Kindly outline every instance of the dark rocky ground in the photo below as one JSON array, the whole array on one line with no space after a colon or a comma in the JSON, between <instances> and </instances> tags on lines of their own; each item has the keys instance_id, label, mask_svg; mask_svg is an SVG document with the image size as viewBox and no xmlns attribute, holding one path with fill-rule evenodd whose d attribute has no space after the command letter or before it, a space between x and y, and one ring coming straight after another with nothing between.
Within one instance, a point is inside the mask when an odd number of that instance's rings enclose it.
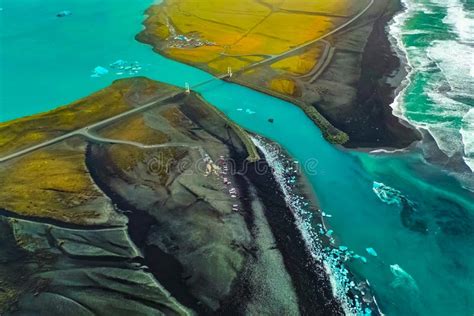
<instances>
[{"instance_id":1,"label":"dark rocky ground","mask_svg":"<svg viewBox=\"0 0 474 316\"><path fill-rule=\"evenodd\" d=\"M421 139L421 135L412 127L393 115L390 105L395 97L395 92L403 77L403 66L392 48L385 29L392 17L400 8L399 0L382 0L375 2L371 9L349 27L342 31L331 36L327 40L333 50L331 60L317 78L305 77L295 77L290 74L282 74L286 78L295 82L297 87L297 94L290 96L279 96L296 103L304 109L309 106L314 108L336 128L347 134L349 139L344 145L348 147L378 148L382 147L403 148L408 146L415 141ZM239 77L239 81L250 82L249 86L264 86L268 79L277 74L269 67L263 67L251 73L245 73ZM328 127L316 121L324 133ZM274 91L265 91L279 97ZM315 43L314 47L321 44Z\"/></svg>"},{"instance_id":2,"label":"dark rocky ground","mask_svg":"<svg viewBox=\"0 0 474 316\"><path fill-rule=\"evenodd\" d=\"M128 117L94 132L98 139L71 139L55 145L44 151L68 150L68 155L59 156L57 163L65 164L81 154L84 169L91 181L83 198L80 192L75 192L74 208L68 209L66 204L58 217L53 209L38 217L11 208L0 213L0 312L6 315L187 315L191 314L218 315L323 315L342 314L340 305L333 297L328 280L319 263L313 260L305 248L301 235L271 173L259 174L252 171L257 161L248 162L248 139L214 109L195 96L183 94L142 113ZM34 181L10 190L21 190L27 200L55 189L54 199L68 200L69 193L55 182L47 182L50 187L36 187ZM12 170L33 162L28 157L32 153L0 166L1 170ZM90 220L79 220L74 210L88 211L92 206L95 210ZM139 78L129 80L136 87L153 84L146 79ZM126 141L161 147L143 147L116 141ZM100 206L104 208L110 220L104 222ZM12 180L4 171L0 183ZM246 173L237 173L244 165L250 167ZM98 200L97 191L101 196L101 204L90 202ZM94 192L93 200L87 198L90 191ZM124 96L133 107L130 95ZM79 177L84 174L78 167Z\"/></svg>"}]
</instances>

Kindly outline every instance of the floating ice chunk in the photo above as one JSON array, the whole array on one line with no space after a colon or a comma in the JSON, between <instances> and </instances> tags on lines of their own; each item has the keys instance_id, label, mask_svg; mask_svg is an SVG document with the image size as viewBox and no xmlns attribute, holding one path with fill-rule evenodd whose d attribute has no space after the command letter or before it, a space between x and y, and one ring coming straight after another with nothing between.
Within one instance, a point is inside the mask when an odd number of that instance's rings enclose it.
<instances>
[{"instance_id":1,"label":"floating ice chunk","mask_svg":"<svg viewBox=\"0 0 474 316\"><path fill-rule=\"evenodd\" d=\"M374 180L373 185L373 190L374 192L381 201L385 203L390 205L395 204L400 206L401 204L401 199L403 196L401 192L382 183L376 182Z\"/></svg>"},{"instance_id":2,"label":"floating ice chunk","mask_svg":"<svg viewBox=\"0 0 474 316\"><path fill-rule=\"evenodd\" d=\"M69 16L73 13L72 12L68 10L64 10L59 12L58 12L56 16L59 17L64 17Z\"/></svg>"},{"instance_id":3,"label":"floating ice chunk","mask_svg":"<svg viewBox=\"0 0 474 316\"><path fill-rule=\"evenodd\" d=\"M339 250L344 251L348 250L348 247L346 246L339 246Z\"/></svg>"},{"instance_id":4,"label":"floating ice chunk","mask_svg":"<svg viewBox=\"0 0 474 316\"><path fill-rule=\"evenodd\" d=\"M370 248L366 248L367 253L375 257L379 256L378 255L377 253L373 248L369 247Z\"/></svg>"},{"instance_id":5,"label":"floating ice chunk","mask_svg":"<svg viewBox=\"0 0 474 316\"><path fill-rule=\"evenodd\" d=\"M363 263L367 263L367 259L363 256L359 256L359 258Z\"/></svg>"},{"instance_id":6,"label":"floating ice chunk","mask_svg":"<svg viewBox=\"0 0 474 316\"><path fill-rule=\"evenodd\" d=\"M330 229L330 231L329 229L326 233L326 236L330 237L334 232L334 231Z\"/></svg>"},{"instance_id":7,"label":"floating ice chunk","mask_svg":"<svg viewBox=\"0 0 474 316\"><path fill-rule=\"evenodd\" d=\"M127 62L121 59L120 59L116 61L111 64L110 63L110 67L116 68L125 66L126 63Z\"/></svg>"},{"instance_id":8,"label":"floating ice chunk","mask_svg":"<svg viewBox=\"0 0 474 316\"><path fill-rule=\"evenodd\" d=\"M322 216L325 217L330 218L333 216L324 212L322 212Z\"/></svg>"},{"instance_id":9,"label":"floating ice chunk","mask_svg":"<svg viewBox=\"0 0 474 316\"><path fill-rule=\"evenodd\" d=\"M99 66L95 68L94 71L99 74L101 75L106 74L109 72L106 68Z\"/></svg>"},{"instance_id":10,"label":"floating ice chunk","mask_svg":"<svg viewBox=\"0 0 474 316\"><path fill-rule=\"evenodd\" d=\"M241 108L237 108L237 111L243 111L243 109Z\"/></svg>"},{"instance_id":11,"label":"floating ice chunk","mask_svg":"<svg viewBox=\"0 0 474 316\"><path fill-rule=\"evenodd\" d=\"M248 108L244 111L248 114L254 114L257 112L250 110L252 109L248 109Z\"/></svg>"},{"instance_id":12,"label":"floating ice chunk","mask_svg":"<svg viewBox=\"0 0 474 316\"><path fill-rule=\"evenodd\" d=\"M93 73L91 76L92 77L99 77L105 75L109 73L109 71L108 69L101 66L96 66L98 67L94 68Z\"/></svg>"},{"instance_id":13,"label":"floating ice chunk","mask_svg":"<svg viewBox=\"0 0 474 316\"><path fill-rule=\"evenodd\" d=\"M142 65L137 61L131 62L131 63L127 61L122 59L119 59L114 62L110 64L109 63L109 67L116 70L118 74L122 75L120 74L134 75L136 74L143 69Z\"/></svg>"},{"instance_id":14,"label":"floating ice chunk","mask_svg":"<svg viewBox=\"0 0 474 316\"><path fill-rule=\"evenodd\" d=\"M418 287L413 277L404 270L397 264L393 264L395 265L390 265L390 269L393 275L394 275L394 279L390 284L393 288L397 288L402 287L413 292L417 292L418 291Z\"/></svg>"}]
</instances>

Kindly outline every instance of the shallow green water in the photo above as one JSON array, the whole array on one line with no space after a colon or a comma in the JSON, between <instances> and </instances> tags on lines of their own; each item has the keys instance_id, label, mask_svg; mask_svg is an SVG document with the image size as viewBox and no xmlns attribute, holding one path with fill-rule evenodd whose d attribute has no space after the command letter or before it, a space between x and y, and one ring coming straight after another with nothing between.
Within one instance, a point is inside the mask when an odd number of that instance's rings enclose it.
<instances>
[{"instance_id":1,"label":"shallow green water","mask_svg":"<svg viewBox=\"0 0 474 316\"><path fill-rule=\"evenodd\" d=\"M336 245L342 245L367 258L367 264L356 258L347 262L352 272L369 281L382 311L388 315L471 315L474 311L474 222L473 195L440 168L426 164L418 152L379 156L341 151L323 140L320 132L298 108L288 103L233 84L216 82L198 90L210 102L222 110L242 126L276 141L304 166L321 203L321 208L332 217L325 217L334 234ZM21 2L1 0L0 25L2 32L0 36L0 117L2 121L51 109L61 104L75 100L109 84L113 80L120 77L108 65L117 60L138 61L143 67L138 74L169 83L183 86L184 82L197 83L210 78L208 74L187 66L168 60L152 52L149 47L134 41L134 35L141 29L142 13L151 1L83 0L50 0L46 6L43 1L26 0ZM374 192L374 180L400 191L394 197L381 199ZM89 77L96 66L107 67L111 72L99 78ZM55 17L56 13L64 9L71 10L73 15L60 19ZM365 252L367 247L373 247L379 256L374 257ZM404 199L409 202L409 207L402 208ZM269 116L275 119L273 124L268 123Z\"/></svg>"}]
</instances>

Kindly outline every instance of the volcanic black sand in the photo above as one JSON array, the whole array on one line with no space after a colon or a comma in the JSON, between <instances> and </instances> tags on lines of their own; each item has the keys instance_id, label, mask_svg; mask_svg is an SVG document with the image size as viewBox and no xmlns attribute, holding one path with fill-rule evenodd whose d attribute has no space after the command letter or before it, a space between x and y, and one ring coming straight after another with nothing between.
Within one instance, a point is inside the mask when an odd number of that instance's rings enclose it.
<instances>
[{"instance_id":1,"label":"volcanic black sand","mask_svg":"<svg viewBox=\"0 0 474 316\"><path fill-rule=\"evenodd\" d=\"M395 13L381 16L375 23L373 30L369 38L363 54L361 79L358 87L357 100L361 114L358 120L342 128L351 135L349 142L345 145L349 147L391 147L400 148L407 147L413 142L421 139L421 135L408 123L393 115L391 106L396 96L396 92L406 74L404 67L390 43L386 28Z\"/></svg>"}]
</instances>

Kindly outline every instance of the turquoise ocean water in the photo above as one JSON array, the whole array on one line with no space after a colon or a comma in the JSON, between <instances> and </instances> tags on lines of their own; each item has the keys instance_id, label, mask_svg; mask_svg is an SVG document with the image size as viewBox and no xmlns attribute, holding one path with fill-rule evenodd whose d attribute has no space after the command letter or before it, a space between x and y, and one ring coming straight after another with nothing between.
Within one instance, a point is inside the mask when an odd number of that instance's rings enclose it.
<instances>
[{"instance_id":1,"label":"turquoise ocean water","mask_svg":"<svg viewBox=\"0 0 474 316\"><path fill-rule=\"evenodd\" d=\"M332 229L335 245L364 257L367 262L354 257L344 263L352 273L369 282L382 312L388 315L472 315L474 311L474 195L460 184L458 180L440 167L426 163L421 152L415 149L409 152L376 155L341 150L325 142L320 132L298 108L288 103L237 85L215 82L198 90L206 99L244 127L277 141L303 166L315 161L308 170L308 177L318 196L328 228ZM47 2L35 0L0 0L0 120L4 121L48 110L77 99L108 85L117 78L140 75L181 86L186 82L197 83L210 78L208 74L191 67L164 58L152 52L151 48L134 40L135 34L140 31L144 10L151 4L149 0L124 1L110 0L51 0ZM121 74L109 64L121 59L128 63L137 62L131 71ZM98 77L90 77L97 66L105 67L109 72ZM56 13L62 10L72 10L72 16L56 19ZM319 227L311 225L311 218L301 218L307 222L306 228L318 234ZM365 248L373 248L378 256L370 255ZM268 123L269 116L275 119L273 124ZM398 104L401 109L407 99Z\"/></svg>"}]
</instances>

